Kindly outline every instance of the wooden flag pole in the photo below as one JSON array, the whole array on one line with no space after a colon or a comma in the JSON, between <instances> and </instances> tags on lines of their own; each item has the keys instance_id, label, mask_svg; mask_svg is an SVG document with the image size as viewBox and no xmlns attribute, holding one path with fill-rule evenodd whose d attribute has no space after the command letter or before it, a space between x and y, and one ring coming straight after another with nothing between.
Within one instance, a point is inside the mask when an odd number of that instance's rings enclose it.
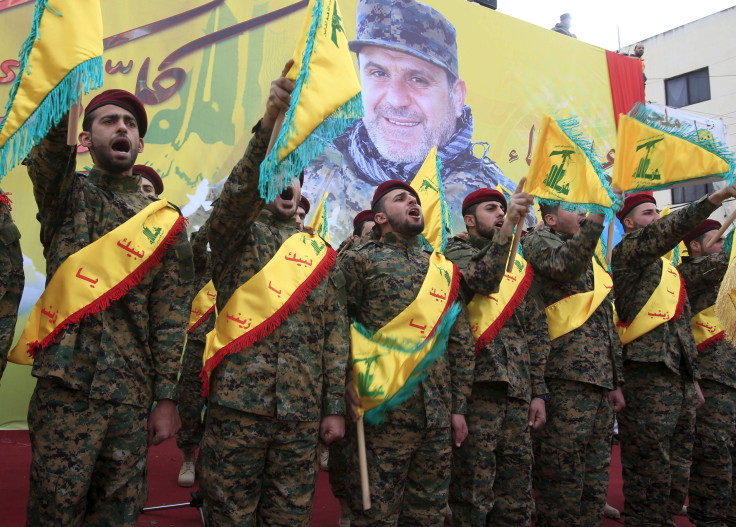
<instances>
[{"instance_id":1,"label":"wooden flag pole","mask_svg":"<svg viewBox=\"0 0 736 527\"><path fill-rule=\"evenodd\" d=\"M360 472L363 509L368 511L371 507L369 483L367 467L367 462L364 429L364 420L362 415L357 423L358 448Z\"/></svg>"},{"instance_id":2,"label":"wooden flag pole","mask_svg":"<svg viewBox=\"0 0 736 527\"><path fill-rule=\"evenodd\" d=\"M285 119L285 112L281 111L279 114L274 124L273 130L267 150L266 157L271 152L274 145L279 135L284 123Z\"/></svg>"},{"instance_id":3,"label":"wooden flag pole","mask_svg":"<svg viewBox=\"0 0 736 527\"><path fill-rule=\"evenodd\" d=\"M717 232L716 236L712 237L709 241L704 244L704 248L709 248L724 235L725 232L728 228L736 219L736 208L729 216Z\"/></svg>"},{"instance_id":4,"label":"wooden flag pole","mask_svg":"<svg viewBox=\"0 0 736 527\"><path fill-rule=\"evenodd\" d=\"M508 262L506 271L509 272L513 271L513 267L518 250L519 243L525 220L525 216L522 216L517 225L512 243L512 247ZM514 194L522 192L526 181L526 177L523 177L518 184Z\"/></svg>"},{"instance_id":5,"label":"wooden flag pole","mask_svg":"<svg viewBox=\"0 0 736 527\"><path fill-rule=\"evenodd\" d=\"M615 227L615 218L611 218L608 228L607 244L606 259L606 263L610 266L612 256L613 242Z\"/></svg>"}]
</instances>

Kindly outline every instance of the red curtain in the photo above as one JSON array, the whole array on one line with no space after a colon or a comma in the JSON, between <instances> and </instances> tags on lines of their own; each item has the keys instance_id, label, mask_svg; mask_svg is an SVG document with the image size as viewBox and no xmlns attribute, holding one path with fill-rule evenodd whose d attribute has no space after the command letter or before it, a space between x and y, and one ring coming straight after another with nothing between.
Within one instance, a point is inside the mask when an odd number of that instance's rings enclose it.
<instances>
[{"instance_id":1,"label":"red curtain","mask_svg":"<svg viewBox=\"0 0 736 527\"><path fill-rule=\"evenodd\" d=\"M616 126L618 126L619 114L629 112L636 102L645 102L645 97L643 75L641 62L637 59L606 50L606 52L609 75Z\"/></svg>"}]
</instances>

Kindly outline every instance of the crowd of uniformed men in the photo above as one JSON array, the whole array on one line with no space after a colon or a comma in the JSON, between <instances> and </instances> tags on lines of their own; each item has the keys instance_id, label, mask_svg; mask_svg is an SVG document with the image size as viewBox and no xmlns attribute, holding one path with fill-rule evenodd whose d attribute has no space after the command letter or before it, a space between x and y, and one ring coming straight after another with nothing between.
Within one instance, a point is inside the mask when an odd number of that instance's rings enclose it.
<instances>
[{"instance_id":1,"label":"crowd of uniformed men","mask_svg":"<svg viewBox=\"0 0 736 527\"><path fill-rule=\"evenodd\" d=\"M363 510L355 420L361 403L355 389L351 355L351 322L374 333L412 310L432 264L420 242L425 220L418 195L410 185L394 178L375 186L370 209L355 216L353 235L335 251L313 234L300 234L309 208L298 175L274 201L266 204L258 190L259 173L278 115L288 109L294 82L284 77L289 65L271 85L266 109L241 160L235 165L205 224L190 239L175 230L143 272L130 273L118 295L70 323L60 323L53 338L35 351L33 374L38 379L27 414L32 448L27 525L134 525L147 498L146 457L148 447L175 436L184 457L178 483L190 487L198 475L208 525L309 525L316 477L319 444L328 445L330 484L341 505L341 525L443 526L449 505L452 525L530 525L535 509L537 526L600 526L606 501L614 419L618 419L623 471L626 525L670 526L689 496L688 517L698 526L736 525L733 464L736 411L736 353L727 341L714 339L697 351L690 320L713 305L728 262L720 239L710 246L720 225L707 218L725 199L736 196L734 188L723 188L661 219L651 194L631 194L618 213L626 234L612 252L611 275L595 255L605 216L542 205L542 224L524 235L516 272L505 272L515 227L529 212L533 197L519 190L508 198L491 187L468 192L461 205L466 231L448 241L445 255L460 273L459 310L442 353L433 355L423 377L388 410L381 422L364 426L371 508ZM156 171L134 167L147 127L146 109L132 93L111 89L94 97L86 109L79 143L88 148L95 165L87 175L76 172L76 147L66 146L67 119L55 126L25 160L37 203L49 288L66 259L88 247L104 247L103 236L139 217L164 190ZM10 200L3 194L0 255L3 261L0 333L4 347L2 367L12 339L23 281L19 234L10 217ZM212 279L220 314L228 306L248 343L224 342L215 315L192 328L182 357L192 299ZM284 247L313 242L320 269L282 292L270 283L280 268L274 257ZM252 334L249 322L260 308L246 294L265 281L279 299L266 328ZM490 333L479 337L474 303L487 299L503 303ZM678 269L685 283L679 295L667 290L680 283L677 271L661 258L684 239L689 253ZM206 348L214 362L204 379L208 396L203 399L200 373ZM641 312L663 317L656 325L641 323ZM104 265L118 266L115 255L108 254Z\"/></svg>"}]
</instances>

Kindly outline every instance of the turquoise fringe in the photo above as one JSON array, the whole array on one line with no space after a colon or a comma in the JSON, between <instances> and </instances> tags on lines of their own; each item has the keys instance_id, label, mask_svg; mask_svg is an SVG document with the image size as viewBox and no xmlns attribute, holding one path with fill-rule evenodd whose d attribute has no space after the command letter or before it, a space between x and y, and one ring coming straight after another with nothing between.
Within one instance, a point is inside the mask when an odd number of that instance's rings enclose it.
<instances>
[{"instance_id":1,"label":"turquoise fringe","mask_svg":"<svg viewBox=\"0 0 736 527\"><path fill-rule=\"evenodd\" d=\"M644 104L637 102L629 113L629 117L635 119L653 129L662 132L678 137L694 144L719 157L729 165L729 170L721 174L715 174L687 180L690 182L696 182L702 179L717 177L724 179L730 187L736 182L736 178L734 174L736 170L736 157L728 146L716 141L698 141L697 132L687 123L685 123L684 130L676 131L670 129L660 124L659 119L654 119L656 112L648 108ZM638 188L630 192L637 192L647 190L660 190L670 188L674 185L670 184ZM652 117L651 122L648 117Z\"/></svg>"},{"instance_id":2,"label":"turquoise fringe","mask_svg":"<svg viewBox=\"0 0 736 527\"><path fill-rule=\"evenodd\" d=\"M427 371L445 351L452 326L461 310L460 302L455 302L445 314L439 324L436 331L436 340L432 349L417 366L400 390L380 405L364 413L364 421L370 425L378 425L384 421L387 413L396 409L413 395L416 388L427 376ZM418 352L426 345L426 341L418 345L412 344L407 347L400 345L396 339L381 339L381 346L411 354ZM355 327L362 335L370 339L374 337L367 331L365 327L355 322Z\"/></svg>"},{"instance_id":3,"label":"turquoise fringe","mask_svg":"<svg viewBox=\"0 0 736 527\"><path fill-rule=\"evenodd\" d=\"M80 64L70 71L59 84L50 91L41 103L18 129L0 148L0 179L21 162L30 151L69 110L71 106L79 102L81 95L78 91L80 80L84 95L102 86L104 73L102 57L95 57ZM40 38L39 29L41 18L47 8L56 16L63 16L48 5L48 0L36 0L36 4L30 33L21 46L19 53L19 72L9 92L9 99L5 107L7 117L10 113L23 76L30 73L28 58L36 40ZM4 120L0 127L0 132L5 124Z\"/></svg>"},{"instance_id":4,"label":"turquoise fringe","mask_svg":"<svg viewBox=\"0 0 736 527\"><path fill-rule=\"evenodd\" d=\"M325 0L316 0L313 7L311 24L307 37L307 42L299 74L292 93L290 107L285 116L284 123L270 153L261 163L259 188L262 198L267 202L272 202L307 165L323 151L326 145L339 135L356 120L363 116L363 107L360 92L337 109L314 130L298 147L279 162L276 156L286 145L290 137L299 135L299 131L294 124L295 114L303 87L309 84L309 67L312 54L315 49L315 36L321 20Z\"/></svg>"}]
</instances>

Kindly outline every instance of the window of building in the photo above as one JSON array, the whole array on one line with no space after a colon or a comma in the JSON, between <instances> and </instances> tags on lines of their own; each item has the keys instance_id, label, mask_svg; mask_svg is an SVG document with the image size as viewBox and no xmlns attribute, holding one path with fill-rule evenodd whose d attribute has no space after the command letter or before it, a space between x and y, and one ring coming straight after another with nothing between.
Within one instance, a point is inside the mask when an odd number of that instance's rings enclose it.
<instances>
[{"instance_id":1,"label":"window of building","mask_svg":"<svg viewBox=\"0 0 736 527\"><path fill-rule=\"evenodd\" d=\"M712 183L706 183L704 184L698 184L680 187L671 189L672 199L672 204L676 204L689 203L697 200L704 196L713 192L714 188Z\"/></svg>"},{"instance_id":2,"label":"window of building","mask_svg":"<svg viewBox=\"0 0 736 527\"><path fill-rule=\"evenodd\" d=\"M707 67L674 77L665 80L666 100L666 105L676 108L683 107L711 99L710 93L709 72Z\"/></svg>"}]
</instances>

